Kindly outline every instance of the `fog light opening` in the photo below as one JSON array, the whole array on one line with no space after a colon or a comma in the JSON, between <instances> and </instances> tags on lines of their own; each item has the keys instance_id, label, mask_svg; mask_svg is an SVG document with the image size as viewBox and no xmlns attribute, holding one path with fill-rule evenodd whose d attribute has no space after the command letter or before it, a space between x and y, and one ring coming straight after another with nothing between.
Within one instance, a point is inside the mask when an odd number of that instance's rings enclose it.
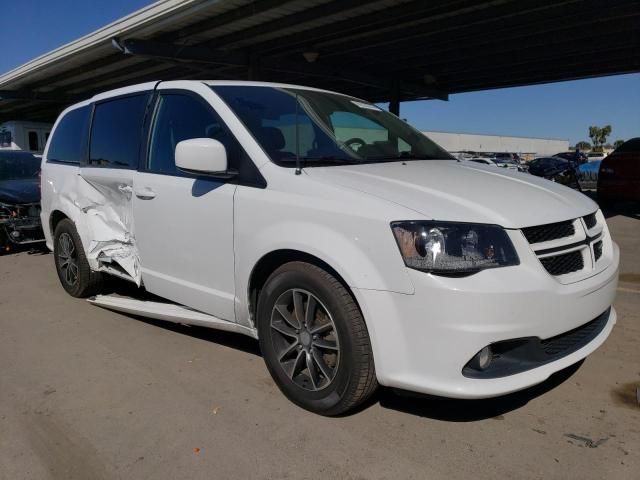
<instances>
[{"instance_id":1,"label":"fog light opening","mask_svg":"<svg viewBox=\"0 0 640 480\"><path fill-rule=\"evenodd\" d=\"M479 369L483 370L487 368L491 363L493 356L492 350L490 346L485 346L477 355L477 365Z\"/></svg>"}]
</instances>

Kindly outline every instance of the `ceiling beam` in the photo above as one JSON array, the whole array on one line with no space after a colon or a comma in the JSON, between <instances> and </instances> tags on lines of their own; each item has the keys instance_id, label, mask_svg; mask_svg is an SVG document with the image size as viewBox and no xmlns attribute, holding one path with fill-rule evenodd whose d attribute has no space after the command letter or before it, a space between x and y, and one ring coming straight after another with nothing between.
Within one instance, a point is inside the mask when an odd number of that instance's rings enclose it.
<instances>
[{"instance_id":1,"label":"ceiling beam","mask_svg":"<svg viewBox=\"0 0 640 480\"><path fill-rule=\"evenodd\" d=\"M126 55L137 55L142 57L163 59L177 62L187 65L191 62L202 64L243 67L249 69L251 62L255 62L258 71L270 70L285 73L297 74L312 78L338 79L342 81L363 85L380 89L390 94L393 86L392 79L353 70L343 66L324 62L303 63L302 58L299 63L283 61L273 62L260 59L250 59L248 55L241 52L221 52L207 47L178 45L139 39L129 39L122 41L114 39L112 45ZM408 82L401 82L401 98L405 92L407 96L419 96L447 100L448 96L446 92L441 91L434 87Z\"/></svg>"},{"instance_id":2,"label":"ceiling beam","mask_svg":"<svg viewBox=\"0 0 640 480\"><path fill-rule=\"evenodd\" d=\"M43 93L30 90L0 90L0 100L21 100L33 102L63 104L68 103L69 99L67 96L57 93Z\"/></svg>"},{"instance_id":3,"label":"ceiling beam","mask_svg":"<svg viewBox=\"0 0 640 480\"><path fill-rule=\"evenodd\" d=\"M333 0L333 1L321 4L260 24L250 28L215 38L205 44L216 44L227 47L237 43L244 44L248 43L255 44L261 41L260 37L273 35L284 29L295 27L299 30L303 27L305 23L316 22L320 19L326 20L333 15L352 15L365 7L368 13L374 8L379 12L389 3L384 0ZM347 20L353 28L356 18L359 27L362 15L358 15ZM402 0L406 3L410 0Z\"/></svg>"}]
</instances>

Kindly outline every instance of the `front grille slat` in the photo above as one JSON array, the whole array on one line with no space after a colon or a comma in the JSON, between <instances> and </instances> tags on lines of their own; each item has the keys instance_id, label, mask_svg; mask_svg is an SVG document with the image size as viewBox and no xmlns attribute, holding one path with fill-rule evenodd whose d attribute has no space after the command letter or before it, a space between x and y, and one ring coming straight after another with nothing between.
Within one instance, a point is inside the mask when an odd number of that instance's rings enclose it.
<instances>
[{"instance_id":1,"label":"front grille slat","mask_svg":"<svg viewBox=\"0 0 640 480\"><path fill-rule=\"evenodd\" d=\"M558 275L562 275L578 271L584 269L584 264L582 254L580 250L549 257L541 258L540 260L545 269L552 275L556 276Z\"/></svg>"},{"instance_id":2,"label":"front grille slat","mask_svg":"<svg viewBox=\"0 0 640 480\"><path fill-rule=\"evenodd\" d=\"M545 340L540 341L540 345L545 354L552 356L556 356L562 354L567 355L581 348L588 343L600 333L606 324L609 316L609 309L595 319L573 330Z\"/></svg>"},{"instance_id":3,"label":"front grille slat","mask_svg":"<svg viewBox=\"0 0 640 480\"><path fill-rule=\"evenodd\" d=\"M596 242L593 247L594 255L594 260L597 262L600 258L602 256L603 250L603 243L601 239L600 241Z\"/></svg>"},{"instance_id":4,"label":"front grille slat","mask_svg":"<svg viewBox=\"0 0 640 480\"><path fill-rule=\"evenodd\" d=\"M596 212L595 212L591 214L583 217L583 219L588 230L589 229L590 230L596 226L597 224Z\"/></svg>"},{"instance_id":5,"label":"front grille slat","mask_svg":"<svg viewBox=\"0 0 640 480\"><path fill-rule=\"evenodd\" d=\"M528 242L532 244L569 237L575 234L575 228L572 220L538 226L528 227L521 230Z\"/></svg>"}]
</instances>

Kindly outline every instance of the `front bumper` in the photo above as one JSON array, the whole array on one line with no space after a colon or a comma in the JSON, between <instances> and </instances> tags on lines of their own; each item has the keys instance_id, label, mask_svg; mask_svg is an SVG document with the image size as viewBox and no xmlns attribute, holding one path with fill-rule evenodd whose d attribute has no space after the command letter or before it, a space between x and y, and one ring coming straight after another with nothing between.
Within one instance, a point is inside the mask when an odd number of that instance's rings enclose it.
<instances>
[{"instance_id":1,"label":"front bumper","mask_svg":"<svg viewBox=\"0 0 640 480\"><path fill-rule=\"evenodd\" d=\"M592 276L573 283L562 284L544 270L538 261L525 261L519 266L487 270L465 278L440 277L412 270L408 271L415 287L415 294L408 295L382 291L354 289L354 293L362 309L371 338L378 381L383 385L423 393L458 398L482 398L502 395L529 387L545 380L552 374L585 358L605 341L616 322L616 311L611 307L617 288L619 253L618 246L611 242L609 265ZM606 323L595 338L582 347L561 358L523 372L498 378L468 378L462 374L463 368L480 349L492 343L518 338L537 337L543 340L565 333L591 321L610 309Z\"/></svg>"}]
</instances>

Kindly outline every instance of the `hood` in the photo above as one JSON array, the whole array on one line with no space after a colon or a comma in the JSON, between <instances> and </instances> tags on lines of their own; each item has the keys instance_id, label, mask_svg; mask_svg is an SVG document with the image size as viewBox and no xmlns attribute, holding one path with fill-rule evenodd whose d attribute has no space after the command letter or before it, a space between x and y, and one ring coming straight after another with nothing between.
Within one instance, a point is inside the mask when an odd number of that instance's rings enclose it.
<instances>
[{"instance_id":1,"label":"hood","mask_svg":"<svg viewBox=\"0 0 640 480\"><path fill-rule=\"evenodd\" d=\"M314 179L369 194L403 206L434 220L470 222L497 224L507 228L519 228L562 221L590 214L599 208L594 202L584 195L571 189L529 174L451 160L425 160L372 164L306 168L304 172ZM411 218L399 218L396 220L411 220Z\"/></svg>"},{"instance_id":2,"label":"hood","mask_svg":"<svg viewBox=\"0 0 640 480\"><path fill-rule=\"evenodd\" d=\"M36 203L40 202L40 188L38 178L30 178L24 179L6 180L0 181L0 202L11 204L21 204Z\"/></svg>"}]
</instances>

